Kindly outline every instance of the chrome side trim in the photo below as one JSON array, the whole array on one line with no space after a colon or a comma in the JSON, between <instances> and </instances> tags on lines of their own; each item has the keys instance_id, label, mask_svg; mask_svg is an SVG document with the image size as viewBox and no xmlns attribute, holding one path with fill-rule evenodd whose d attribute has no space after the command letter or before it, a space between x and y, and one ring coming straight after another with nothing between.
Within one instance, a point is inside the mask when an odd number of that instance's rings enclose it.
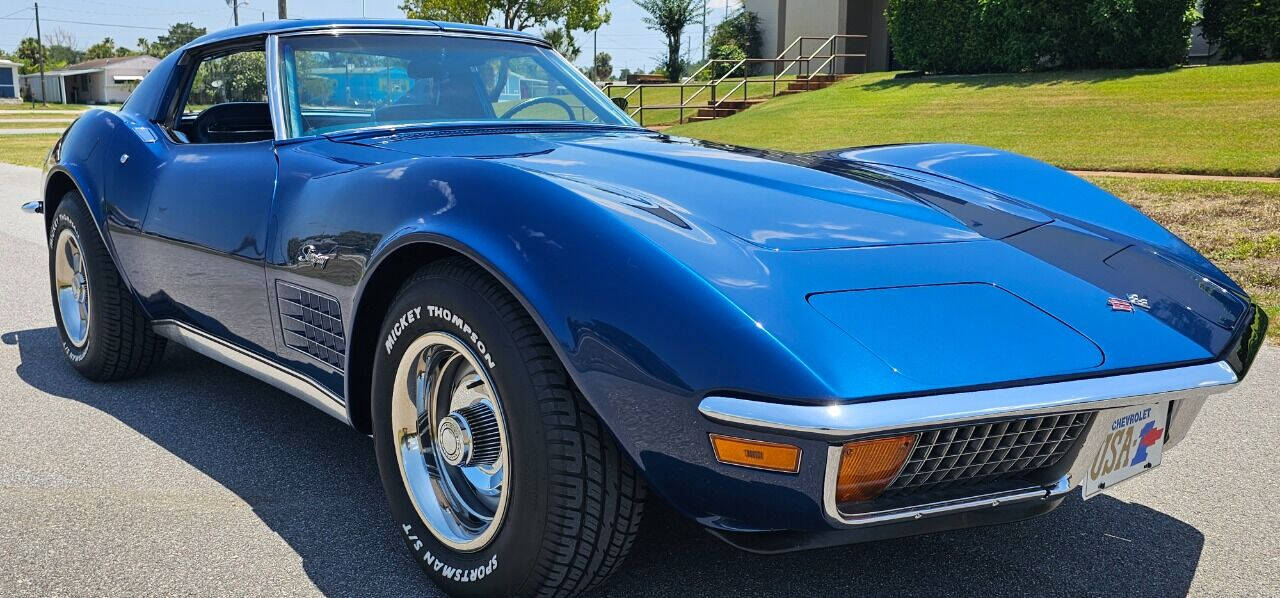
<instances>
[{"instance_id":1,"label":"chrome side trim","mask_svg":"<svg viewBox=\"0 0 1280 598\"><path fill-rule=\"evenodd\" d=\"M988 508L993 508L1033 500L1046 500L1064 495L1071 490L1070 475L1065 475L1053 486L1031 486L1024 488L886 510L849 514L842 512L836 503L835 492L842 446L833 446L828 448L827 464L824 483L824 512L832 522L843 527L857 527L895 523Z\"/></svg>"},{"instance_id":2,"label":"chrome side trim","mask_svg":"<svg viewBox=\"0 0 1280 598\"><path fill-rule=\"evenodd\" d=\"M265 49L267 95L269 110L273 123L274 139L278 141L287 139L288 135L285 118L283 88L280 78L281 71L279 67L279 39L277 35L271 35L266 38Z\"/></svg>"},{"instance_id":3,"label":"chrome side trim","mask_svg":"<svg viewBox=\"0 0 1280 598\"><path fill-rule=\"evenodd\" d=\"M704 398L697 409L707 418L724 424L837 440L847 439L893 430L922 428L982 419L1027 416L1064 411L1101 409L1190 398L1201 398L1228 390L1239 380L1226 361L1196 366L1055 383L849 404L797 405L715 396Z\"/></svg>"},{"instance_id":4,"label":"chrome side trim","mask_svg":"<svg viewBox=\"0 0 1280 598\"><path fill-rule=\"evenodd\" d=\"M159 320L152 323L153 331L176 343L293 395L345 423L350 424L344 402L341 398L310 378L289 370L245 350L188 325L174 320Z\"/></svg>"},{"instance_id":5,"label":"chrome side trim","mask_svg":"<svg viewBox=\"0 0 1280 598\"><path fill-rule=\"evenodd\" d=\"M43 201L35 200L22 204L21 208L23 212L31 214L40 214L44 212Z\"/></svg>"}]
</instances>

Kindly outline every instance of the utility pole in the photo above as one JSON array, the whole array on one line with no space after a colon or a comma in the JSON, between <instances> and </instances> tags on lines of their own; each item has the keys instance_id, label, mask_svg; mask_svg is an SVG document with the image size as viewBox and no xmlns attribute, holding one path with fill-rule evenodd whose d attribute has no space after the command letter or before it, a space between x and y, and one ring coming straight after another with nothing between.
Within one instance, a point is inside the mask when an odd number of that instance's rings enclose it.
<instances>
[{"instance_id":1,"label":"utility pole","mask_svg":"<svg viewBox=\"0 0 1280 598\"><path fill-rule=\"evenodd\" d=\"M598 32L599 26L593 32L593 55L591 64L592 80L594 81L598 78L598 74L596 71L596 66L599 54L598 51Z\"/></svg>"},{"instance_id":2,"label":"utility pole","mask_svg":"<svg viewBox=\"0 0 1280 598\"><path fill-rule=\"evenodd\" d=\"M232 0L231 4L233 9L233 26L239 26L238 11L238 7L241 0Z\"/></svg>"},{"instance_id":3,"label":"utility pole","mask_svg":"<svg viewBox=\"0 0 1280 598\"><path fill-rule=\"evenodd\" d=\"M702 59L705 63L707 59L707 50L706 46L707 38L707 0L703 0L702 15Z\"/></svg>"},{"instance_id":4,"label":"utility pole","mask_svg":"<svg viewBox=\"0 0 1280 598\"><path fill-rule=\"evenodd\" d=\"M283 20L287 18L286 0L278 0L278 19Z\"/></svg>"},{"instance_id":5,"label":"utility pole","mask_svg":"<svg viewBox=\"0 0 1280 598\"><path fill-rule=\"evenodd\" d=\"M38 2L34 3L35 17L39 55L40 83L41 104L47 106L47 99L46 95L47 89L45 81L45 53L40 26L39 11Z\"/></svg>"}]
</instances>

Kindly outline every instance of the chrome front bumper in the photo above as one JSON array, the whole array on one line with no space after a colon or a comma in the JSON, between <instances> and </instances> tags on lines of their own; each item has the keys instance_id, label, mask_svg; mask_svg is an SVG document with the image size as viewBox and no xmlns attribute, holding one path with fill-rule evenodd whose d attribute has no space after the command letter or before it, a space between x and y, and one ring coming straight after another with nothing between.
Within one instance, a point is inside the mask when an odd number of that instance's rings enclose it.
<instances>
[{"instance_id":1,"label":"chrome front bumper","mask_svg":"<svg viewBox=\"0 0 1280 598\"><path fill-rule=\"evenodd\" d=\"M850 404L808 405L781 404L726 397L708 397L699 404L699 411L709 419L729 425L824 440L834 443L827 449L823 492L825 517L836 528L852 528L901 522L1022 503L1058 499L1074 488L1083 477L1089 460L1078 456L1095 454L1102 440L1102 434L1086 433L1067 474L1050 486L1032 485L1022 488L886 510L846 513L835 502L835 486L843 442L886 434L998 419L1080 411L1103 411L1143 404L1170 403L1166 449L1181 441L1207 397L1229 390L1239 379L1228 363L1222 361L1203 365L1055 383ZM1094 426L1105 419L1095 416Z\"/></svg>"}]
</instances>

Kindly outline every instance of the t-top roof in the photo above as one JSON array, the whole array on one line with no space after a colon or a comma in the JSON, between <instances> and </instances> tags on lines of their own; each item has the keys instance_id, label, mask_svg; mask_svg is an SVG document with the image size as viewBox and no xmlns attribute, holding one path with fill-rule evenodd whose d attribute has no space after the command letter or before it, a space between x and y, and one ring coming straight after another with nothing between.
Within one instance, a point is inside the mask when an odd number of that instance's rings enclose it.
<instances>
[{"instance_id":1,"label":"t-top roof","mask_svg":"<svg viewBox=\"0 0 1280 598\"><path fill-rule=\"evenodd\" d=\"M513 30L470 24L408 19L383 19L333 18L328 19L279 20L247 24L210 33L195 40L187 46L200 45L242 37L290 31L357 28L413 28L440 31L486 33L539 41L543 41L540 37L527 33Z\"/></svg>"}]
</instances>

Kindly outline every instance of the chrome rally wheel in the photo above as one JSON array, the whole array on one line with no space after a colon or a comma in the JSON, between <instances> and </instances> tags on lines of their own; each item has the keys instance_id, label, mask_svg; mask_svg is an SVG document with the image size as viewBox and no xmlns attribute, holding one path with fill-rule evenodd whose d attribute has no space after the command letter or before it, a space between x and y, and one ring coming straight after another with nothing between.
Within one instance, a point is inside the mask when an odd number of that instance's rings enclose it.
<instances>
[{"instance_id":1,"label":"chrome rally wheel","mask_svg":"<svg viewBox=\"0 0 1280 598\"><path fill-rule=\"evenodd\" d=\"M366 347L375 351L370 380L368 429L372 432L380 477L398 532L420 566L443 592L454 597L576 596L599 585L622 561L638 530L646 487L631 462L576 387L536 323L503 285L479 266L460 257L431 262L406 280L386 308L378 337Z\"/></svg>"},{"instance_id":2,"label":"chrome rally wheel","mask_svg":"<svg viewBox=\"0 0 1280 598\"><path fill-rule=\"evenodd\" d=\"M509 451L501 403L495 387L472 350L460 340L445 332L431 332L415 340L401 357L395 378L400 382L393 388L391 425L401 477L417 512L437 540L458 551L472 552L487 545L501 525L509 495L505 482Z\"/></svg>"},{"instance_id":3,"label":"chrome rally wheel","mask_svg":"<svg viewBox=\"0 0 1280 598\"><path fill-rule=\"evenodd\" d=\"M58 232L53 248L54 274L54 289L62 328L68 340L74 347L83 348L88 338L90 322L90 296L89 285L80 243L74 228L66 227Z\"/></svg>"}]
</instances>

